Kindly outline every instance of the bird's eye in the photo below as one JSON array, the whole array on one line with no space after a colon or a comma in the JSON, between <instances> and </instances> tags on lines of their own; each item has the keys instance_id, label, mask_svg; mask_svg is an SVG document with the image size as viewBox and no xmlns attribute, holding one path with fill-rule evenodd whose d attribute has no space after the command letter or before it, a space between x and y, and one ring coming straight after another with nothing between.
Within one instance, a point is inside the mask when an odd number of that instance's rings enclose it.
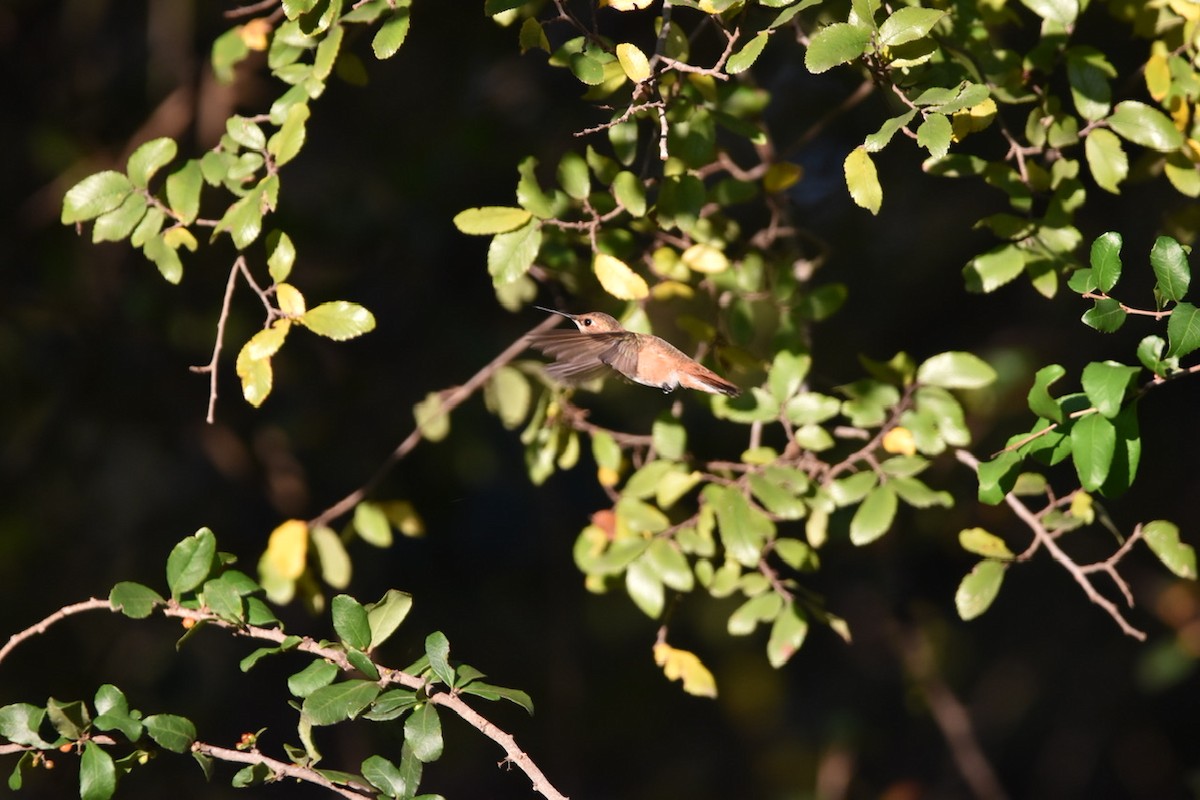
<instances>
[{"instance_id":1,"label":"bird's eye","mask_svg":"<svg viewBox=\"0 0 1200 800\"><path fill-rule=\"evenodd\" d=\"M584 325L587 326L591 326L594 322L590 319L585 319L584 321Z\"/></svg>"}]
</instances>

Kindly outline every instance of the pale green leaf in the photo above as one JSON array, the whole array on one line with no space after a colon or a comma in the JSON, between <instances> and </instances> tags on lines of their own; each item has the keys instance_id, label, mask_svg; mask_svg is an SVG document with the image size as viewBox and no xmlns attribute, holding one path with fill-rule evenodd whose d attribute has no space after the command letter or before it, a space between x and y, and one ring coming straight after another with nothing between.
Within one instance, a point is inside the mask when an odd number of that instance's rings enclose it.
<instances>
[{"instance_id":1,"label":"pale green leaf","mask_svg":"<svg viewBox=\"0 0 1200 800\"><path fill-rule=\"evenodd\" d=\"M316 334L339 341L354 338L375 329L375 317L363 306L347 301L331 301L319 305L305 312L297 321Z\"/></svg>"}]
</instances>

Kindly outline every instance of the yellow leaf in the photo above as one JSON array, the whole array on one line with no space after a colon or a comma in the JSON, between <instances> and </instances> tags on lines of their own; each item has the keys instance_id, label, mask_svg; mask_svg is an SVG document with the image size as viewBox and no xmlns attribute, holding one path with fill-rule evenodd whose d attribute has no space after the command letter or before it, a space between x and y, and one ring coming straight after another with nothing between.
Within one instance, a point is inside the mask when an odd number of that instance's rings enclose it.
<instances>
[{"instance_id":1,"label":"yellow leaf","mask_svg":"<svg viewBox=\"0 0 1200 800\"><path fill-rule=\"evenodd\" d=\"M641 83L650 77L651 72L648 60L645 54L633 44L627 43L622 43L617 45L615 49L618 60L626 76L634 83Z\"/></svg>"},{"instance_id":2,"label":"yellow leaf","mask_svg":"<svg viewBox=\"0 0 1200 800\"><path fill-rule=\"evenodd\" d=\"M678 281L668 280L656 284L651 290L651 296L656 300L662 301L677 297L685 299L691 299L694 295L694 291L692 287Z\"/></svg>"},{"instance_id":3,"label":"yellow leaf","mask_svg":"<svg viewBox=\"0 0 1200 800\"><path fill-rule=\"evenodd\" d=\"M307 310L304 298L300 291L290 284L280 283L275 286L276 299L280 309L286 316L302 316Z\"/></svg>"},{"instance_id":4,"label":"yellow leaf","mask_svg":"<svg viewBox=\"0 0 1200 800\"><path fill-rule=\"evenodd\" d=\"M610 488L616 486L619 481L619 475L618 471L609 467L600 466L597 471L597 479L601 486Z\"/></svg>"},{"instance_id":5,"label":"yellow leaf","mask_svg":"<svg viewBox=\"0 0 1200 800\"><path fill-rule=\"evenodd\" d=\"M684 691L692 695L713 698L717 697L717 689L714 677L695 654L689 651L674 648L664 642L659 642L653 646L653 652L656 663L662 668L665 676L670 680L682 679Z\"/></svg>"},{"instance_id":6,"label":"yellow leaf","mask_svg":"<svg viewBox=\"0 0 1200 800\"><path fill-rule=\"evenodd\" d=\"M781 162L770 165L762 179L764 189L769 193L776 193L784 191L797 183L803 177L803 169L800 165L789 162Z\"/></svg>"},{"instance_id":7,"label":"yellow leaf","mask_svg":"<svg viewBox=\"0 0 1200 800\"><path fill-rule=\"evenodd\" d=\"M699 243L691 246L682 253L681 260L692 270L706 274L713 274L724 272L729 266L728 260L722 251L708 244Z\"/></svg>"},{"instance_id":8,"label":"yellow leaf","mask_svg":"<svg viewBox=\"0 0 1200 800\"><path fill-rule=\"evenodd\" d=\"M639 300L648 296L649 288L645 280L621 260L604 253L597 253L592 265L597 279L606 292L619 300Z\"/></svg>"},{"instance_id":9,"label":"yellow leaf","mask_svg":"<svg viewBox=\"0 0 1200 800\"><path fill-rule=\"evenodd\" d=\"M256 51L265 51L268 46L268 37L273 27L268 17L258 17L237 28L237 34L249 50Z\"/></svg>"},{"instance_id":10,"label":"yellow leaf","mask_svg":"<svg viewBox=\"0 0 1200 800\"><path fill-rule=\"evenodd\" d=\"M1076 492L1072 498L1070 506L1070 511L1071 515L1089 524L1093 522L1095 518L1095 514L1092 496L1086 492L1081 490Z\"/></svg>"},{"instance_id":11,"label":"yellow leaf","mask_svg":"<svg viewBox=\"0 0 1200 800\"><path fill-rule=\"evenodd\" d=\"M955 112L951 117L952 127L952 139L957 143L971 133L982 131L993 122L997 113L997 107L993 99L989 97L972 107Z\"/></svg>"},{"instance_id":12,"label":"yellow leaf","mask_svg":"<svg viewBox=\"0 0 1200 800\"><path fill-rule=\"evenodd\" d=\"M1148 92L1155 101L1160 102L1166 97L1169 92L1171 84L1171 76L1167 54L1164 48L1155 48L1144 67L1144 78Z\"/></svg>"},{"instance_id":13,"label":"yellow leaf","mask_svg":"<svg viewBox=\"0 0 1200 800\"><path fill-rule=\"evenodd\" d=\"M910 456L916 454L916 445L913 433L905 427L897 426L888 431L882 439L882 447L886 452Z\"/></svg>"},{"instance_id":14,"label":"yellow leaf","mask_svg":"<svg viewBox=\"0 0 1200 800\"><path fill-rule=\"evenodd\" d=\"M415 538L424 536L426 531L421 517L411 502L406 500L398 500L385 502L381 504L382 509L390 523L406 537Z\"/></svg>"},{"instance_id":15,"label":"yellow leaf","mask_svg":"<svg viewBox=\"0 0 1200 800\"><path fill-rule=\"evenodd\" d=\"M1194 22L1200 19L1200 4L1197 4L1196 0L1169 0L1168 4L1172 11L1190 22Z\"/></svg>"},{"instance_id":16,"label":"yellow leaf","mask_svg":"<svg viewBox=\"0 0 1200 800\"><path fill-rule=\"evenodd\" d=\"M271 327L258 332L247 342L243 349L247 352L247 358L253 360L269 358L279 350L285 339L291 323L287 319L275 321Z\"/></svg>"},{"instance_id":17,"label":"yellow leaf","mask_svg":"<svg viewBox=\"0 0 1200 800\"><path fill-rule=\"evenodd\" d=\"M654 0L601 0L600 6L608 6L618 11L623 12L646 9Z\"/></svg>"},{"instance_id":18,"label":"yellow leaf","mask_svg":"<svg viewBox=\"0 0 1200 800\"><path fill-rule=\"evenodd\" d=\"M255 407L260 407L270 393L273 385L273 373L270 357L256 358L251 355L251 342L247 342L239 352L235 364L236 373L241 380L244 399Z\"/></svg>"},{"instance_id":19,"label":"yellow leaf","mask_svg":"<svg viewBox=\"0 0 1200 800\"><path fill-rule=\"evenodd\" d=\"M173 249L178 249L181 245L191 252L195 252L198 245L197 240L187 228L180 226L170 228L162 234L163 241Z\"/></svg>"},{"instance_id":20,"label":"yellow leaf","mask_svg":"<svg viewBox=\"0 0 1200 800\"><path fill-rule=\"evenodd\" d=\"M844 170L847 186L852 198L856 204L874 214L878 214L882 201L882 190L874 163L864 146L859 146L850 152L844 162Z\"/></svg>"},{"instance_id":21,"label":"yellow leaf","mask_svg":"<svg viewBox=\"0 0 1200 800\"><path fill-rule=\"evenodd\" d=\"M264 566L270 569L275 575L288 580L295 580L303 574L306 560L308 540L308 529L306 521L291 519L280 524L270 535L266 552L264 556Z\"/></svg>"}]
</instances>

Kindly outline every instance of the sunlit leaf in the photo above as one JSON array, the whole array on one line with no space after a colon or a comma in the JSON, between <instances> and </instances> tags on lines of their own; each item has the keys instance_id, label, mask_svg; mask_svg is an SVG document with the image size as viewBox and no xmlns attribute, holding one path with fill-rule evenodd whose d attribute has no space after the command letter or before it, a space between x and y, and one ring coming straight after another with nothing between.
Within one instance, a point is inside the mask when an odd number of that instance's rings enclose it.
<instances>
[{"instance_id":1,"label":"sunlit leaf","mask_svg":"<svg viewBox=\"0 0 1200 800\"><path fill-rule=\"evenodd\" d=\"M960 583L955 596L955 604L960 617L964 620L971 620L985 612L995 599L1001 587L1007 566L1003 561L988 559L978 563Z\"/></svg>"}]
</instances>

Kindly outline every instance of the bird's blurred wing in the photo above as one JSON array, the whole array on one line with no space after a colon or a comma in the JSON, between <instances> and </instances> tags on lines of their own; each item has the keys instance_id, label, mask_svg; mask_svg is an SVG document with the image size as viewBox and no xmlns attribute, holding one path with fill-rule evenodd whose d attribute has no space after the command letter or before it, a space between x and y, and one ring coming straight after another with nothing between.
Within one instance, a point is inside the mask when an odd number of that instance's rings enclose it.
<instances>
[{"instance_id":1,"label":"bird's blurred wing","mask_svg":"<svg viewBox=\"0 0 1200 800\"><path fill-rule=\"evenodd\" d=\"M585 334L581 332L564 330L539 333L529 337L530 344L547 355L556 359L555 363L546 366L547 374L559 380L571 383L581 383L609 374L612 361L607 358L610 351L616 350L623 335L618 333Z\"/></svg>"}]
</instances>

